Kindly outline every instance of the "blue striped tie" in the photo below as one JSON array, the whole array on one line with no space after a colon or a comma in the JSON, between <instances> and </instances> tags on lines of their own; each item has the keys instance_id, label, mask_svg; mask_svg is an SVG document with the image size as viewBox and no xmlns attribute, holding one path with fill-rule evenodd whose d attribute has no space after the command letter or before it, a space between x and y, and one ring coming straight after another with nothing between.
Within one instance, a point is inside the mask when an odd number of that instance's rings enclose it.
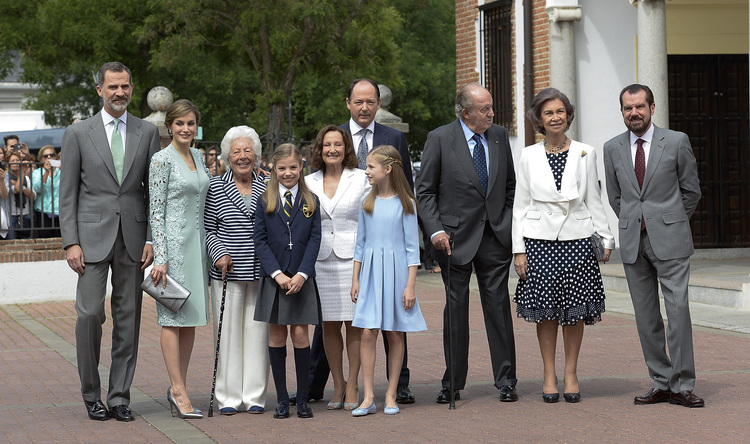
<instances>
[{"instance_id":1,"label":"blue striped tie","mask_svg":"<svg viewBox=\"0 0 750 444\"><path fill-rule=\"evenodd\" d=\"M293 205L292 200L292 194L290 191L286 191L285 195L284 207L283 209L286 216L286 220L290 220Z\"/></svg>"}]
</instances>

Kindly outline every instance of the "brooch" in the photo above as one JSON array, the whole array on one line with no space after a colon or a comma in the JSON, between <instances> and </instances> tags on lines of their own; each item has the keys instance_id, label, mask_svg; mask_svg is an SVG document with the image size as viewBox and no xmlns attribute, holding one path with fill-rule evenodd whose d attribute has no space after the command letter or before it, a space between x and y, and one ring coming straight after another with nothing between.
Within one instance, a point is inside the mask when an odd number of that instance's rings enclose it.
<instances>
[{"instance_id":1,"label":"brooch","mask_svg":"<svg viewBox=\"0 0 750 444\"><path fill-rule=\"evenodd\" d=\"M586 151L582 151L581 153L581 157L585 157L587 154L587 152Z\"/></svg>"},{"instance_id":2,"label":"brooch","mask_svg":"<svg viewBox=\"0 0 750 444\"><path fill-rule=\"evenodd\" d=\"M302 208L301 209L305 217L308 218L312 217L313 213L313 211L309 210L309 208L307 204L303 204Z\"/></svg>"}]
</instances>

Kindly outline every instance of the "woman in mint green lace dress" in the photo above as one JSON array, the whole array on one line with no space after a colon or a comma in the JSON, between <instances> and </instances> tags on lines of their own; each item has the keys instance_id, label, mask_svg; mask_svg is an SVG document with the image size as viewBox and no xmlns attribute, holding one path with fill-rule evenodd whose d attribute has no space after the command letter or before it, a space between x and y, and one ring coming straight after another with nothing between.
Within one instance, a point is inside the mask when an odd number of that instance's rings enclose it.
<instances>
[{"instance_id":1,"label":"woman in mint green lace dress","mask_svg":"<svg viewBox=\"0 0 750 444\"><path fill-rule=\"evenodd\" d=\"M191 149L190 145L197 131L200 114L196 106L186 100L177 100L166 113L165 124L172 134L172 144L152 157L149 174L150 216L154 253L154 266L150 274L156 285L160 285L167 274L191 291L191 295L181 309L176 314L157 302L158 324L162 326L161 346L171 385L166 393L170 406L177 409L181 418L202 418L201 413L193 408L186 390L187 371L195 337L195 327L206 325L209 318L206 240L203 218L206 195L208 189L210 174L204 163L202 155L197 149Z\"/></svg>"}]
</instances>

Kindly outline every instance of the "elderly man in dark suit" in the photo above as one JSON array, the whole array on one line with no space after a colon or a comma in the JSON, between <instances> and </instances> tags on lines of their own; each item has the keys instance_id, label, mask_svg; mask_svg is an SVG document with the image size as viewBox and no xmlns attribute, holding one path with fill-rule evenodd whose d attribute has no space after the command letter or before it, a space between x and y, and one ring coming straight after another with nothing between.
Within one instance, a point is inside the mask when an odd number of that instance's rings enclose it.
<instances>
[{"instance_id":1,"label":"elderly man in dark suit","mask_svg":"<svg viewBox=\"0 0 750 444\"><path fill-rule=\"evenodd\" d=\"M623 89L620 95L621 112L628 130L604 144L604 159L609 202L619 219L619 236L621 255L635 312L637 328L644 356L653 384L649 393L634 398L634 404L651 404L665 402L691 407L702 407L705 401L693 393L696 378L694 361L691 320L688 300L689 258L694 252L690 221L701 196L696 161L687 134L660 128L650 122L656 106L652 91L645 85L633 84ZM659 283L662 289L668 322L666 340L658 293Z\"/></svg>"},{"instance_id":2,"label":"elderly man in dark suit","mask_svg":"<svg viewBox=\"0 0 750 444\"><path fill-rule=\"evenodd\" d=\"M62 144L62 170L60 200L60 217L62 240L69 266L79 275L75 305L78 316L75 329L78 368L82 395L89 417L94 420L105 420L112 416L119 421L131 421L135 418L129 408L131 386L136 364L141 313L143 270L153 261L153 249L146 241L149 236L147 202L148 167L151 156L160 149L158 130L155 126L127 113L133 86L131 74L128 68L117 61L103 64L98 73L96 89L104 104L101 112L86 120L74 124L65 131ZM98 369L103 324L106 318L104 306L109 268L113 271L111 301L113 324L110 376L107 399L109 411L101 401L101 384Z\"/></svg>"},{"instance_id":3,"label":"elderly man in dark suit","mask_svg":"<svg viewBox=\"0 0 750 444\"><path fill-rule=\"evenodd\" d=\"M444 312L443 342L447 368L450 334L454 347L454 395L457 400L465 385L468 368L469 329L469 284L473 267L478 281L494 376L494 384L500 391L500 400L506 402L517 401L515 345L508 288L509 267L511 262L511 224L515 185L515 176L511 150L506 129L493 123L493 102L491 94L479 84L470 83L459 90L456 100L456 120L429 133L423 152L421 173L416 188L421 220L437 251L444 282L450 286L450 307L446 306ZM446 368L436 402L445 404L451 400L449 372ZM450 246L449 233L454 235L454 247ZM452 310L452 325L448 321L448 309Z\"/></svg>"}]
</instances>

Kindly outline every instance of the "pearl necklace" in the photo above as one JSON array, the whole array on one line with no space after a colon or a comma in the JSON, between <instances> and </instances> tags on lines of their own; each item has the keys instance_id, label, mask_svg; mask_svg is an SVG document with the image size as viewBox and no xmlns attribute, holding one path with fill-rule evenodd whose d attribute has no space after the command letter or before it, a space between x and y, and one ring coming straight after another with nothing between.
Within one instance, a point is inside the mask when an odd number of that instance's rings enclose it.
<instances>
[{"instance_id":1,"label":"pearl necklace","mask_svg":"<svg viewBox=\"0 0 750 444\"><path fill-rule=\"evenodd\" d=\"M546 151L552 154L557 154L563 151L568 141L568 139L566 135L561 145L557 146L552 146L547 142L546 138L544 139L543 144L545 148Z\"/></svg>"}]
</instances>

